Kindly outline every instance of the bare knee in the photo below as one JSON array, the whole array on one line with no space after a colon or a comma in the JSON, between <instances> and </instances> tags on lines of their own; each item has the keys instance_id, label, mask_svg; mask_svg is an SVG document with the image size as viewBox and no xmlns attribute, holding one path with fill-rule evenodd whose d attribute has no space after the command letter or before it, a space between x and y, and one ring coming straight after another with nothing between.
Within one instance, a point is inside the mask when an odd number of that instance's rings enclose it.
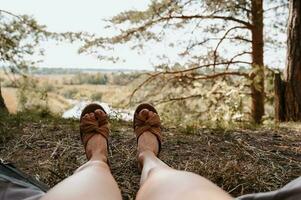
<instances>
[{"instance_id":1,"label":"bare knee","mask_svg":"<svg viewBox=\"0 0 301 200\"><path fill-rule=\"evenodd\" d=\"M88 161L88 162L79 167L74 173L77 173L86 169L91 168L99 168L105 170L110 170L110 169L106 162L100 161Z\"/></svg>"},{"instance_id":2,"label":"bare knee","mask_svg":"<svg viewBox=\"0 0 301 200\"><path fill-rule=\"evenodd\" d=\"M153 167L155 168L151 168L148 173L148 177L152 177L158 175L162 173L167 172L170 170L174 170L173 169L158 167Z\"/></svg>"},{"instance_id":3,"label":"bare knee","mask_svg":"<svg viewBox=\"0 0 301 200\"><path fill-rule=\"evenodd\" d=\"M211 182L203 177L193 173L184 171L180 171L172 169L160 168L154 168L150 170L148 178L142 186L137 195L137 199L185 199L202 199L207 199L205 197L216 199L231 199L231 197L221 189Z\"/></svg>"},{"instance_id":4,"label":"bare knee","mask_svg":"<svg viewBox=\"0 0 301 200\"><path fill-rule=\"evenodd\" d=\"M173 180L183 179L183 180L187 179L192 180L192 179L196 179L199 181L207 181L207 179L203 178L203 177L193 173L184 171L177 170L170 168L161 167L157 167L149 170L148 176L150 180L154 180L159 181L162 179L164 179L164 181L168 181L170 182Z\"/></svg>"}]
</instances>

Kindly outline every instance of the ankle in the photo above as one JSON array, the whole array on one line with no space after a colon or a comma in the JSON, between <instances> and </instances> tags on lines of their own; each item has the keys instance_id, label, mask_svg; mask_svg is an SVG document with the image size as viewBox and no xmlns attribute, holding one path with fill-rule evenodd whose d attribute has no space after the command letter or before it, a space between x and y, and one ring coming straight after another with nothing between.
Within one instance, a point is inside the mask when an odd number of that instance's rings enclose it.
<instances>
[{"instance_id":1,"label":"ankle","mask_svg":"<svg viewBox=\"0 0 301 200\"><path fill-rule=\"evenodd\" d=\"M144 161L146 157L151 156L157 157L156 156L156 155L153 151L147 150L139 152L137 154L138 161L141 163L143 163L143 161Z\"/></svg>"},{"instance_id":2,"label":"ankle","mask_svg":"<svg viewBox=\"0 0 301 200\"><path fill-rule=\"evenodd\" d=\"M145 150L146 151L138 152L137 155L138 167L139 171L143 171L142 170L147 159L151 158L152 159L156 159L157 157L155 153L153 151Z\"/></svg>"},{"instance_id":3,"label":"ankle","mask_svg":"<svg viewBox=\"0 0 301 200\"><path fill-rule=\"evenodd\" d=\"M149 153L151 152L152 154L157 155L159 151L159 145L158 140L156 136L150 132L145 132L139 137L138 142L138 146L137 148L138 156L141 152L143 156L143 154L148 152Z\"/></svg>"},{"instance_id":4,"label":"ankle","mask_svg":"<svg viewBox=\"0 0 301 200\"><path fill-rule=\"evenodd\" d=\"M89 161L102 161L106 163L108 162L108 160L107 156L108 158L107 154L98 152L97 153L93 153L90 158Z\"/></svg>"},{"instance_id":5,"label":"ankle","mask_svg":"<svg viewBox=\"0 0 301 200\"><path fill-rule=\"evenodd\" d=\"M88 159L91 160L98 160L102 161L107 162L108 153L107 148L107 140L101 135L99 134L97 134L93 136L90 138L86 146L86 154Z\"/></svg>"}]
</instances>

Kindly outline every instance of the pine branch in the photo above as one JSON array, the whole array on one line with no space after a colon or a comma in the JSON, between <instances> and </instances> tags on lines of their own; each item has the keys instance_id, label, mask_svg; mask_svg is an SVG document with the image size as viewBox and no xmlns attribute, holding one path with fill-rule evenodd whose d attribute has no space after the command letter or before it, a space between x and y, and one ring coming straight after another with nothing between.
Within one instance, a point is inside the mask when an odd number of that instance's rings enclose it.
<instances>
[{"instance_id":1,"label":"pine branch","mask_svg":"<svg viewBox=\"0 0 301 200\"><path fill-rule=\"evenodd\" d=\"M202 68L213 66L212 62L211 64L206 64L196 67L183 70L171 71L164 71L153 74L148 73L149 77L135 88L131 94L130 97L130 103L137 92L139 90L144 86L148 84L153 80L157 78L158 76L163 75L175 75L179 74L183 76L186 76L182 74L184 74ZM247 78L249 78L249 76L247 73L239 72L221 72L223 73L219 73L211 75L204 75L200 77L188 77L195 80L208 79L212 79L217 78L221 76L243 76ZM227 62L217 63L216 66L219 65L240 64L251 64L250 62L240 61L235 61L231 62L229 61Z\"/></svg>"},{"instance_id":2,"label":"pine branch","mask_svg":"<svg viewBox=\"0 0 301 200\"><path fill-rule=\"evenodd\" d=\"M135 88L131 94L130 97L130 101L128 102L131 102L133 98L133 97L137 91L141 89L142 87L146 85L154 79L161 74L163 73L161 72L160 72L153 74L149 74L150 77L149 77Z\"/></svg>"},{"instance_id":3,"label":"pine branch","mask_svg":"<svg viewBox=\"0 0 301 200\"><path fill-rule=\"evenodd\" d=\"M214 58L213 59L214 61L213 70L215 70L215 65L217 61L217 51L222 42L223 42L229 33L234 30L239 29L248 29L248 27L244 26L237 26L233 27L227 30L216 46L214 51L213 56Z\"/></svg>"},{"instance_id":4,"label":"pine branch","mask_svg":"<svg viewBox=\"0 0 301 200\"><path fill-rule=\"evenodd\" d=\"M239 23L244 25L250 29L252 29L253 25L246 21L229 16L223 16L207 15L184 15L172 16L173 15L166 17L162 18L165 20L176 19L185 19L183 20L192 19L219 19L227 21L231 21Z\"/></svg>"},{"instance_id":5,"label":"pine branch","mask_svg":"<svg viewBox=\"0 0 301 200\"><path fill-rule=\"evenodd\" d=\"M22 21L23 21L23 18L21 16L14 14L11 12L4 10L0 9L0 14L1 12L9 15L17 18Z\"/></svg>"},{"instance_id":6,"label":"pine branch","mask_svg":"<svg viewBox=\"0 0 301 200\"><path fill-rule=\"evenodd\" d=\"M235 59L238 57L242 56L243 55L250 54L251 56L252 52L248 52L244 51L244 52L237 54L230 59L229 63L226 68L226 70L228 70L231 64L234 60ZM253 63L248 63L251 64Z\"/></svg>"},{"instance_id":7,"label":"pine branch","mask_svg":"<svg viewBox=\"0 0 301 200\"><path fill-rule=\"evenodd\" d=\"M223 16L207 15L209 16L203 15L194 15L188 16L184 15L172 16L174 15L170 15L165 17L160 17L156 19L152 19L146 22L142 25L134 28L129 29L125 31L119 35L112 38L113 43L115 43L122 39L124 39L130 37L134 34L138 32L142 32L146 30L148 28L158 23L166 21L169 21L173 19L181 19L185 20L198 19L218 19L228 21L233 21L242 24L248 29L252 29L253 25L248 22L229 16Z\"/></svg>"},{"instance_id":8,"label":"pine branch","mask_svg":"<svg viewBox=\"0 0 301 200\"><path fill-rule=\"evenodd\" d=\"M211 64L206 64L191 68L189 68L184 70L172 71L168 71L162 72L160 73L169 74L175 74L184 73L192 71L203 68L210 67L214 65L213 63L209 63ZM235 61L229 62L231 61L225 61L227 62L222 62L214 64L217 66L220 65L239 64L251 64L253 63L242 61Z\"/></svg>"},{"instance_id":9,"label":"pine branch","mask_svg":"<svg viewBox=\"0 0 301 200\"><path fill-rule=\"evenodd\" d=\"M237 36L233 38L228 38L231 39L240 40L248 43L252 43L252 40L244 38L240 36Z\"/></svg>"},{"instance_id":10,"label":"pine branch","mask_svg":"<svg viewBox=\"0 0 301 200\"><path fill-rule=\"evenodd\" d=\"M213 79L223 76L238 76L249 77L248 73L238 72L235 71L231 72L223 72L210 75L201 76L197 77L194 77L194 80L202 80Z\"/></svg>"},{"instance_id":11,"label":"pine branch","mask_svg":"<svg viewBox=\"0 0 301 200\"><path fill-rule=\"evenodd\" d=\"M280 5L269 8L263 11L264 12L273 11L279 9L277 8L288 7L289 3L283 3L285 4L280 4Z\"/></svg>"},{"instance_id":12,"label":"pine branch","mask_svg":"<svg viewBox=\"0 0 301 200\"><path fill-rule=\"evenodd\" d=\"M175 97L162 100L158 100L157 102L153 102L157 105L170 102L173 101L181 101L194 98L198 98L203 96L202 94L198 94L196 95L192 95L181 97Z\"/></svg>"}]
</instances>

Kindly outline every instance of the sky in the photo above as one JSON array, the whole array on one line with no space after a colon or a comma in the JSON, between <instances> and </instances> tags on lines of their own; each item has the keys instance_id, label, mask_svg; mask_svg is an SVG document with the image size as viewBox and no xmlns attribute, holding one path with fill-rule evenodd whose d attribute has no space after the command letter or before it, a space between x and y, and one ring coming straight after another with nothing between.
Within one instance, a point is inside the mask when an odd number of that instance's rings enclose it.
<instances>
[{"instance_id":1,"label":"sky","mask_svg":"<svg viewBox=\"0 0 301 200\"><path fill-rule=\"evenodd\" d=\"M102 19L107 19L123 11L130 9L142 9L147 7L149 0L88 0L84 1L80 0L11 0L0 0L0 8L7 11L17 14L26 14L34 17L39 23L47 26L49 31L57 32L78 31L84 31L101 35L105 35L106 31L104 27L105 25ZM112 64L111 62L101 62L92 56L80 54L80 56L77 52L79 44L62 44L58 45L54 41L41 44L46 51L42 62L37 65L43 67L74 67L78 68L83 67L119 68L131 68L148 69L152 68L147 56L142 56L125 47L118 50L128 59L123 63Z\"/></svg>"},{"instance_id":2,"label":"sky","mask_svg":"<svg viewBox=\"0 0 301 200\"><path fill-rule=\"evenodd\" d=\"M25 14L33 16L39 23L47 26L49 31L60 32L74 31L72 32L83 31L93 33L103 36L107 36L111 33L103 27L106 25L103 19L107 19L123 11L131 9L136 9L140 10L146 8L151 0L111 0L107 1L103 0L19 0L0 0L0 9L6 10L16 14ZM138 54L127 46L117 47L114 53L125 58L125 62L114 63L107 61L100 61L95 56L82 54L78 54L79 43L73 44L57 44L57 42L52 41L42 43L41 46L46 50L42 62L37 65L40 67L66 67L81 68L85 67L104 68L127 69L153 69L154 61L157 55L168 54L169 59L174 59L176 48L169 48L168 45L160 44L161 46L156 48L151 46L146 49L142 54ZM285 53L284 49L273 49L265 52L265 63L272 66L284 66L285 58ZM177 30L177 34L173 33L170 37L176 39L185 37L185 33ZM243 47L233 47L238 49Z\"/></svg>"}]
</instances>

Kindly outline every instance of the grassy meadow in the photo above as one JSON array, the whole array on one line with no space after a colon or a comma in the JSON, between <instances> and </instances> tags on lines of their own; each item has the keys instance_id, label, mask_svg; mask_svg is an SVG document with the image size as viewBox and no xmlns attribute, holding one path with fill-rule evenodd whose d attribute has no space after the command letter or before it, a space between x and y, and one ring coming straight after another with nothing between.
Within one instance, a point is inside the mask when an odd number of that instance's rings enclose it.
<instances>
[{"instance_id":1,"label":"grassy meadow","mask_svg":"<svg viewBox=\"0 0 301 200\"><path fill-rule=\"evenodd\" d=\"M37 104L43 104L43 100L48 102L44 105L53 114L60 115L74 104L72 100L95 101L105 102L114 107L121 107L125 105L132 90L131 80L127 80L126 74L125 76L124 84L121 82L114 82L114 78L121 73L116 72L114 73L107 73L103 74L110 79L101 84L97 83L102 81L100 77L89 84L89 80L101 73L65 74L62 75L52 74L43 75L35 74L25 80L21 77L16 76L13 80L6 76L1 76L5 78L2 83L2 91L5 102L11 114L12 113L16 113L24 108L24 104L28 104L32 103ZM30 98L25 102L20 101L20 95L30 96ZM46 97L33 95L31 96L32 92L39 93L45 93ZM29 107L36 105L28 105Z\"/></svg>"}]
</instances>

